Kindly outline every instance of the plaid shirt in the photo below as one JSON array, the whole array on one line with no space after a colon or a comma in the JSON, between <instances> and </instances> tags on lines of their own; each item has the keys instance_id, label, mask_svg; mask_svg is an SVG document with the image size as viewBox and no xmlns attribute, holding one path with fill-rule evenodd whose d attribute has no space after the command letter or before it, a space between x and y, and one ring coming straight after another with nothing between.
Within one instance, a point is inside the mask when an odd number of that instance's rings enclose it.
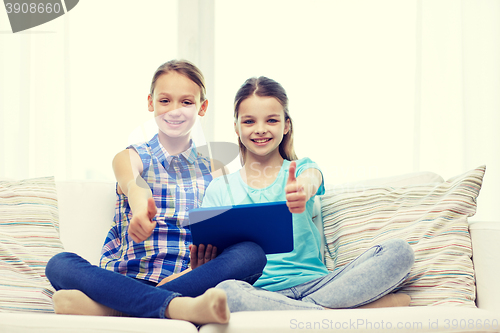
<instances>
[{"instance_id":1,"label":"plaid shirt","mask_svg":"<svg viewBox=\"0 0 500 333\"><path fill-rule=\"evenodd\" d=\"M128 225L132 217L132 213L126 196L118 193L114 221L105 241L101 254L100 267L119 272L128 276L157 283L171 274L180 272L188 267L189 261L189 251L188 247L192 242L191 234L188 225L188 211L201 205L205 190L212 179L210 172L210 163L208 159L199 155L193 143L187 151L175 156L169 155L159 142L157 134L149 142L130 146L140 154L143 165L143 171L141 175L151 188L158 211L154 219L157 223L152 235L142 243L135 243L128 233Z\"/></svg>"}]
</instances>

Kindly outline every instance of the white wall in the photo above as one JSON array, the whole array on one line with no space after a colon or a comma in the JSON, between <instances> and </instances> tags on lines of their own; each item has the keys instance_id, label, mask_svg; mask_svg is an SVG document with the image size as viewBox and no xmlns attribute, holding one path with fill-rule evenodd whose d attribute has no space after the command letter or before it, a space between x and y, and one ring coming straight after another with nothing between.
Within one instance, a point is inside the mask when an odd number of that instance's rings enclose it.
<instances>
[{"instance_id":1,"label":"white wall","mask_svg":"<svg viewBox=\"0 0 500 333\"><path fill-rule=\"evenodd\" d=\"M232 128L232 100L237 89L247 77L266 75L283 84L291 100L291 114L295 124L296 149L299 156L308 156L318 162L324 171L327 182L336 183L422 171L434 171L447 179L483 164L487 165L485 181L479 200L479 208L475 219L498 220L495 207L500 203L495 191L500 185L500 136L498 129L500 125L500 67L500 1L417 0L413 1L386 0L330 1L292 1L253 1L249 3L220 0L216 2L216 100L217 106L216 141L236 140ZM239 168L236 161L231 167Z\"/></svg>"},{"instance_id":2,"label":"white wall","mask_svg":"<svg viewBox=\"0 0 500 333\"><path fill-rule=\"evenodd\" d=\"M295 146L298 156L309 156L318 162L331 182L342 182L358 179L389 175L412 169L413 161L412 143L413 137L415 64L415 1L311 1L307 7L303 1L257 1L241 3L227 0L216 2L216 66L218 75L216 81L218 113L217 132L221 140L234 136L232 128L232 102L236 91L247 77L263 75L273 78L282 84L289 94L291 115L295 126Z\"/></svg>"}]
</instances>

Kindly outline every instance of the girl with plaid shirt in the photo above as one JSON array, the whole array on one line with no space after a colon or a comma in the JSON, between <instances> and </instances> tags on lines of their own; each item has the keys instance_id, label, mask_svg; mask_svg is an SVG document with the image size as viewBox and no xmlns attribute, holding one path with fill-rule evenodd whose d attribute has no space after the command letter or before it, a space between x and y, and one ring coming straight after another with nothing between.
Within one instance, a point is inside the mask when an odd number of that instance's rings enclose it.
<instances>
[{"instance_id":1,"label":"girl with plaid shirt","mask_svg":"<svg viewBox=\"0 0 500 333\"><path fill-rule=\"evenodd\" d=\"M114 221L103 246L100 267L94 266L76 254L64 252L53 257L47 265L46 274L56 291L53 297L55 313L94 315L120 315L182 319L201 324L210 322L225 323L229 321L229 311L224 290L211 289L224 280L231 279L243 280L252 284L259 278L266 263L265 254L259 246L250 242L243 242L228 248L218 255L215 247L201 245L197 247L191 244L191 235L187 226L188 211L201 205L205 190L212 179L210 160L199 154L191 138L191 131L198 116L204 116L207 110L204 79L199 69L189 62L172 60L160 66L153 77L148 102L148 110L154 114L159 131L149 142L131 146L116 155L113 161L113 167L117 181L117 201Z\"/></svg>"}]
</instances>

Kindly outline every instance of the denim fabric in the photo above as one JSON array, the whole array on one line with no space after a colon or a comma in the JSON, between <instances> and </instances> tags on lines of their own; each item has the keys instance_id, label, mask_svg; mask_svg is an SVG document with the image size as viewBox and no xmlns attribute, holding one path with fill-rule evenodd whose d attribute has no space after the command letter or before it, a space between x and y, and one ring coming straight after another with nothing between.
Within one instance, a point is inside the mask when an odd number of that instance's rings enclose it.
<instances>
[{"instance_id":1,"label":"denim fabric","mask_svg":"<svg viewBox=\"0 0 500 333\"><path fill-rule=\"evenodd\" d=\"M227 291L230 312L266 310L295 310L337 308L353 308L372 302L396 290L408 275L414 262L414 253L410 246L403 240L393 239L371 248L347 265L324 276L296 286L275 292L267 291L263 289L254 287L241 281L229 280L221 283L216 287Z\"/></svg>"},{"instance_id":2,"label":"denim fabric","mask_svg":"<svg viewBox=\"0 0 500 333\"><path fill-rule=\"evenodd\" d=\"M111 271L92 265L86 260L73 253L63 252L51 258L46 267L46 275L49 280L56 290L65 289L74 289L79 290L95 301L125 314L136 317L165 318L165 311L172 298L179 296L188 296L195 297L201 295L208 289L227 279L240 280L252 284L259 278L266 263L266 257L262 249L257 244L250 242L243 242L232 246L223 251L217 258L159 287L154 287L148 283Z\"/></svg>"}]
</instances>

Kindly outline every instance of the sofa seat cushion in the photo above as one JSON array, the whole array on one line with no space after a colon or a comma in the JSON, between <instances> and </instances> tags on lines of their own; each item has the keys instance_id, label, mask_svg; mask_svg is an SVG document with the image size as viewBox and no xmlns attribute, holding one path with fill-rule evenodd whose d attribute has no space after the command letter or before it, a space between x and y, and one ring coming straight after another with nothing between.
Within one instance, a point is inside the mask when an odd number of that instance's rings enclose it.
<instances>
[{"instance_id":1,"label":"sofa seat cushion","mask_svg":"<svg viewBox=\"0 0 500 333\"><path fill-rule=\"evenodd\" d=\"M197 333L198 331L195 325L187 321L163 319L143 318L91 316L67 315L46 314L32 313L0 313L0 332L11 333L22 333L26 332L47 333L61 332L68 333L126 333L161 332L190 333Z\"/></svg>"},{"instance_id":2,"label":"sofa seat cushion","mask_svg":"<svg viewBox=\"0 0 500 333\"><path fill-rule=\"evenodd\" d=\"M326 243L325 261L329 270L341 267L350 262L369 248L388 239L399 238L406 240L412 247L415 253L415 263L407 279L400 289L412 297L411 305L456 305L475 307L475 293L474 272L471 258L472 248L467 218L475 214L477 199L486 167L482 166L442 183L399 187L383 186L364 188L345 189L341 192L328 190L322 198L322 213Z\"/></svg>"}]
</instances>

